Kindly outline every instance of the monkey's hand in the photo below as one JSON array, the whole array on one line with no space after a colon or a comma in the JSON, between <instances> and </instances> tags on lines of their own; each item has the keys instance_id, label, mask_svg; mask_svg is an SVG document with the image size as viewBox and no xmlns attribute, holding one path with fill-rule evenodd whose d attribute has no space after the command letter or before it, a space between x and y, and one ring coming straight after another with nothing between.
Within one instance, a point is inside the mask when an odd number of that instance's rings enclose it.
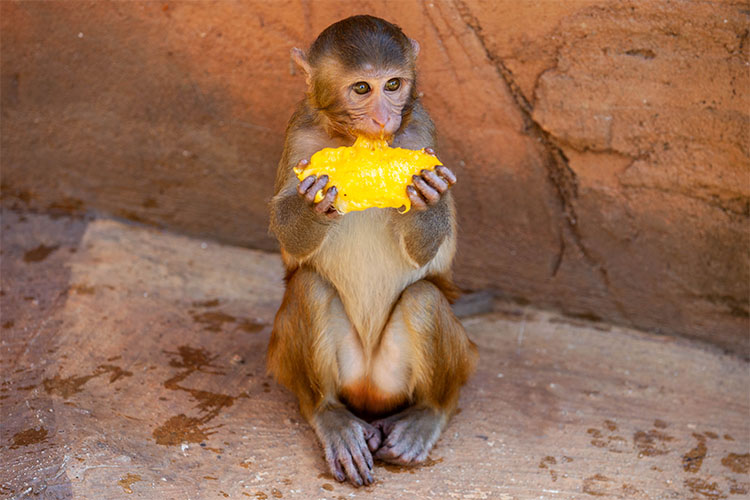
<instances>
[{"instance_id":1,"label":"monkey's hand","mask_svg":"<svg viewBox=\"0 0 750 500\"><path fill-rule=\"evenodd\" d=\"M412 179L412 184L407 187L407 196L411 202L413 208L417 210L423 210L438 202L443 194L456 182L456 176L451 170L443 165L439 165L433 171L429 170L422 170L419 175L414 175ZM434 156L435 152L432 148L425 148L425 152Z\"/></svg>"},{"instance_id":2,"label":"monkey's hand","mask_svg":"<svg viewBox=\"0 0 750 500\"><path fill-rule=\"evenodd\" d=\"M374 482L373 473L373 459L372 454L381 444L381 434L379 430L366 422L356 417L345 408L339 407L322 410L313 417L312 423L324 449L326 461L331 472L338 481L343 481L348 478L351 483L356 486L368 485Z\"/></svg>"},{"instance_id":3,"label":"monkey's hand","mask_svg":"<svg viewBox=\"0 0 750 500\"><path fill-rule=\"evenodd\" d=\"M381 430L384 436L384 440L380 449L375 453L375 458L386 462L404 465L416 464L425 460L439 436L446 421L444 414L431 408L419 407L411 407L395 415L375 421L371 424Z\"/></svg>"},{"instance_id":4,"label":"monkey's hand","mask_svg":"<svg viewBox=\"0 0 750 500\"><path fill-rule=\"evenodd\" d=\"M304 198L314 211L331 219L335 219L341 216L334 208L334 204L337 194L337 188L334 186L329 187L325 192L322 200L316 203L315 198L316 194L325 187L329 179L327 175L318 176L310 175L300 182L297 189L298 194ZM310 162L307 160L301 160L297 166L302 168Z\"/></svg>"}]
</instances>

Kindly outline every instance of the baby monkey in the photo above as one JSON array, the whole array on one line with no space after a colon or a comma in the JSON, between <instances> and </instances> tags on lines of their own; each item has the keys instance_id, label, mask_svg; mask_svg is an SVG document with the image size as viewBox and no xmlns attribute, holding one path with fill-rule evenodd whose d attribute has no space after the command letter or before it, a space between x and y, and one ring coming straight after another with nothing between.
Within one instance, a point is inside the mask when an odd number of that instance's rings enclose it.
<instances>
[{"instance_id":1,"label":"baby monkey","mask_svg":"<svg viewBox=\"0 0 750 500\"><path fill-rule=\"evenodd\" d=\"M373 483L373 458L397 464L415 464L425 460L456 407L460 388L472 373L478 360L477 349L449 307L456 290L450 278L456 238L454 205L449 188L457 181L452 171L443 165L414 177L406 192L413 208L403 215L395 209L376 208L339 215L332 207L337 195L336 186L328 186L321 201L314 202L315 194L327 186L327 175L298 180L292 168L306 164L313 153L328 147L351 146L358 135L387 139L392 146L435 153L434 125L417 97L415 63L420 47L392 23L370 16L353 16L327 27L306 52L294 48L291 55L306 77L307 93L289 123L270 208L271 229L279 240L286 272L286 291L274 323L267 356L269 372L297 395L301 412L318 435L330 471L339 482L347 479L356 486Z\"/></svg>"}]
</instances>

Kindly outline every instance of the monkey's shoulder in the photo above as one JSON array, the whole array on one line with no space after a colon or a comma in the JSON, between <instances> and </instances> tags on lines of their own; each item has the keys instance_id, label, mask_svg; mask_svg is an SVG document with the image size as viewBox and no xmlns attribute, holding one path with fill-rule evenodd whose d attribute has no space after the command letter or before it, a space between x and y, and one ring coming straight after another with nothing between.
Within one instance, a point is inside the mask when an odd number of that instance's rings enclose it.
<instances>
[{"instance_id":1,"label":"monkey's shoulder","mask_svg":"<svg viewBox=\"0 0 750 500\"><path fill-rule=\"evenodd\" d=\"M394 138L393 146L416 150L428 147L435 147L436 143L436 131L435 126L430 116L422 104L419 100L415 100L409 113L405 117L404 124Z\"/></svg>"}]
</instances>

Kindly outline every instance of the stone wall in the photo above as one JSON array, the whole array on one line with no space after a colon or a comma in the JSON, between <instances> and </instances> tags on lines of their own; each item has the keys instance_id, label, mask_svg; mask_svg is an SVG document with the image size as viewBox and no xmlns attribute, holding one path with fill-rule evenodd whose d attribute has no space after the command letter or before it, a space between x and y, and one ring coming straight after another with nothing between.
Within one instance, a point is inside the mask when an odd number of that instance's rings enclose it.
<instances>
[{"instance_id":1,"label":"stone wall","mask_svg":"<svg viewBox=\"0 0 750 500\"><path fill-rule=\"evenodd\" d=\"M455 270L459 284L468 289L491 288L501 295L580 316L704 339L747 356L750 352L748 310L750 279L750 124L749 31L750 12L744 2L454 0L431 2L254 1L64 2L0 2L2 105L2 183L4 203L32 210L72 213L92 210L189 234L269 250L277 248L267 231L267 208L286 123L305 86L288 59L291 46L305 47L330 23L357 12L390 18L421 43L420 87L440 134L439 156L460 176L455 190L460 212L460 247Z\"/></svg>"}]
</instances>

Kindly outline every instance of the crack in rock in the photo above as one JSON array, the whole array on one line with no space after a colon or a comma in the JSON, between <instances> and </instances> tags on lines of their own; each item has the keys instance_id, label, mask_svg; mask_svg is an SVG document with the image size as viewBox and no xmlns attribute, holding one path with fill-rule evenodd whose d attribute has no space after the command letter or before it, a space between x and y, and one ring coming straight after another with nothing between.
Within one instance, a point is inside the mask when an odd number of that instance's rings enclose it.
<instances>
[{"instance_id":1,"label":"crack in rock","mask_svg":"<svg viewBox=\"0 0 750 500\"><path fill-rule=\"evenodd\" d=\"M507 87L522 116L526 131L543 145L548 158L545 164L550 182L561 206L568 232L587 264L594 268L607 291L614 305L623 318L629 318L624 308L612 293L609 273L604 266L583 243L583 238L577 226L578 219L573 201L578 195L578 183L576 173L570 168L568 159L551 134L532 118L533 107L525 96L516 82L512 73L499 57L490 50L483 35L480 23L463 0L454 0L454 4L462 20L475 35L487 58L494 65L496 71ZM562 244L554 261L552 277L556 275L562 262L566 246Z\"/></svg>"}]
</instances>

